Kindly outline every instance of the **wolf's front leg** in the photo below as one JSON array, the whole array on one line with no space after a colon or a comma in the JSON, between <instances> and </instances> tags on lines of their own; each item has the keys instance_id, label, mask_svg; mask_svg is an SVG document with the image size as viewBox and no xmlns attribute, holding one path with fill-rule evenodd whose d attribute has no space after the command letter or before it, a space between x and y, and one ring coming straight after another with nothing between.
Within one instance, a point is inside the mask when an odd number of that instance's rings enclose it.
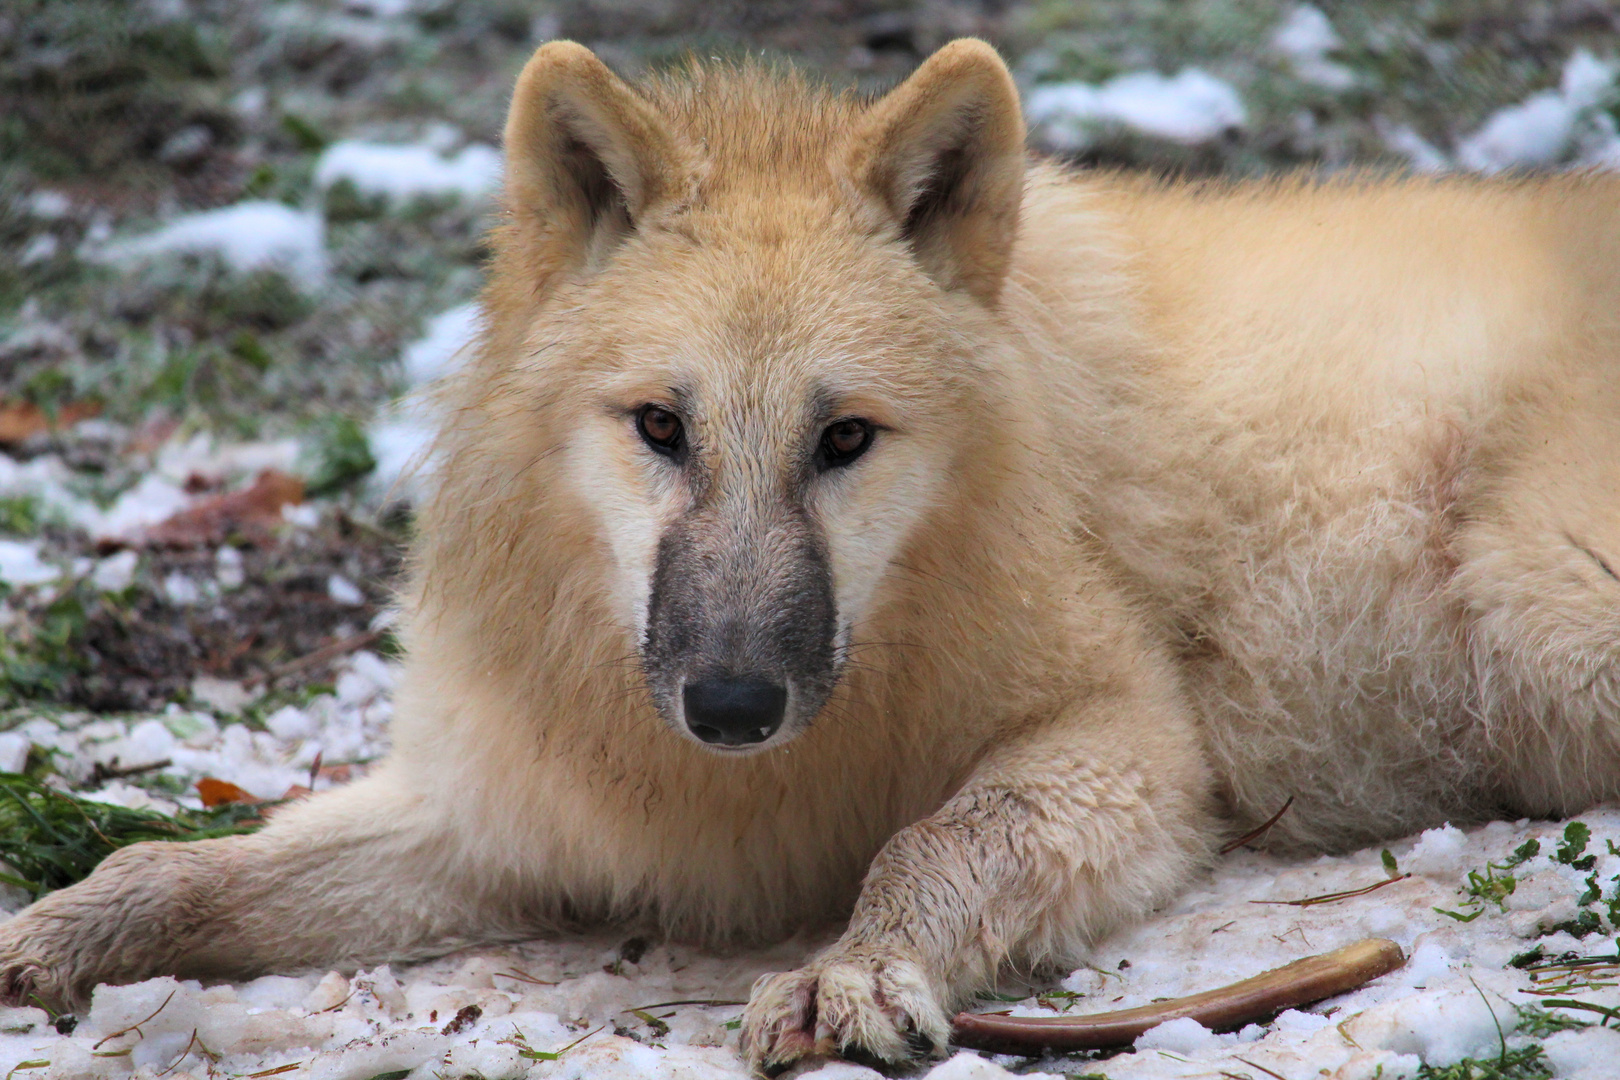
<instances>
[{"instance_id":1,"label":"wolf's front leg","mask_svg":"<svg viewBox=\"0 0 1620 1080\"><path fill-rule=\"evenodd\" d=\"M84 881L44 897L0 926L0 997L7 1003L71 1007L84 1002L99 982L128 982L165 974L187 977L242 977L315 965L353 965L416 958L476 941L522 934L513 905L496 891L502 874L468 857L476 846L448 833L444 815L385 773L283 809L258 834L186 843L146 842L115 852Z\"/></svg>"},{"instance_id":2,"label":"wolf's front leg","mask_svg":"<svg viewBox=\"0 0 1620 1080\"><path fill-rule=\"evenodd\" d=\"M1035 731L992 753L958 794L933 816L897 833L874 861L844 937L798 971L764 976L755 986L742 1025L743 1050L755 1065L775 1070L806 1054L851 1054L893 1061L945 1049L949 1014L994 980L1004 962L1071 958L1119 923L1144 914L1173 894L1208 857L1217 831L1210 809L1210 777L1191 725L1173 704L1141 712L1117 703Z\"/></svg>"}]
</instances>

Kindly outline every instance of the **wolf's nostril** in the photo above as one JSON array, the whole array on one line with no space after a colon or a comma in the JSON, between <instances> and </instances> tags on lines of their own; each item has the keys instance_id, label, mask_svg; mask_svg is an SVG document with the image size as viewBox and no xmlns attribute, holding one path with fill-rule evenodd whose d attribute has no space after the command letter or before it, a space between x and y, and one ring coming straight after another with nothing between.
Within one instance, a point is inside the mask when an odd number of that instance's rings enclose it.
<instances>
[{"instance_id":1,"label":"wolf's nostril","mask_svg":"<svg viewBox=\"0 0 1620 1080\"><path fill-rule=\"evenodd\" d=\"M709 679L686 684L683 693L686 722L693 734L706 743L722 746L745 746L765 742L779 727L785 711L787 692L785 687L757 680Z\"/></svg>"}]
</instances>

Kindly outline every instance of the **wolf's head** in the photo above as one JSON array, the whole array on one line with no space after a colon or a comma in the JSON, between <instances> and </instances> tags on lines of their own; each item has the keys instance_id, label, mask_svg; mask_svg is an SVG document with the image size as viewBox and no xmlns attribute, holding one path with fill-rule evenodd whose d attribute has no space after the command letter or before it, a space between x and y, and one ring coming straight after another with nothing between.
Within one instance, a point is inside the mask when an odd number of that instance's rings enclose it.
<instances>
[{"instance_id":1,"label":"wolf's head","mask_svg":"<svg viewBox=\"0 0 1620 1080\"><path fill-rule=\"evenodd\" d=\"M671 728L722 752L753 750L787 740L822 712L891 576L908 572L903 553L919 521L943 504L962 456L981 453L992 383L981 348L1009 263L1024 179L1023 130L1014 83L990 46L966 39L945 47L894 91L872 103L752 67L701 67L632 89L582 46L558 42L541 47L520 76L506 130L508 214L490 301L496 322L515 327L502 377L520 387L551 431L542 453L583 506L610 573L613 612L637 642L641 670L658 710Z\"/></svg>"}]
</instances>

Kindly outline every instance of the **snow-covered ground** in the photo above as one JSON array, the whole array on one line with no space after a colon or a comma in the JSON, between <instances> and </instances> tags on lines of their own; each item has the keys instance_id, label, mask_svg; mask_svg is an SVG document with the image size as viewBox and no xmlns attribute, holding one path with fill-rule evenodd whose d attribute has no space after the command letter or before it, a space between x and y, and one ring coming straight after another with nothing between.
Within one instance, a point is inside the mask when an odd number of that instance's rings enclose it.
<instances>
[{"instance_id":1,"label":"snow-covered ground","mask_svg":"<svg viewBox=\"0 0 1620 1080\"><path fill-rule=\"evenodd\" d=\"M1233 853L1170 908L1098 945L1086 966L1040 983L1022 1002L984 1005L1030 1016L1115 1010L1213 988L1367 936L1393 938L1410 956L1406 966L1354 992L1231 1034L1214 1034L1185 1019L1148 1032L1131 1051L1102 1060L1059 1058L1037 1063L965 1052L925 1073L934 1080L1000 1076L1013 1067L1141 1080L1230 1075L1392 1080L1465 1058L1491 1059L1532 1039L1516 1032L1542 997L1620 1009L1619 967L1543 972L1512 966L1514 958L1539 947L1547 961L1616 953L1610 901L1620 904L1620 810L1599 809L1582 816L1591 838L1576 852L1558 822L1498 822L1472 829L1439 828L1388 846L1401 878L1393 880L1379 850L1290 862L1251 850ZM819 942L803 939L761 950L720 955L676 944L627 942L624 931L471 951L423 964L354 972L309 972L212 987L166 979L96 990L92 1007L65 1036L38 1008L0 1011L0 1070L32 1078L267 1075L363 1080L379 1077L741 1077L734 1022L755 976L793 965ZM369 758L383 751L393 665L359 652L339 675L333 692L275 712L258 733L195 706L144 719L35 720L0 736L0 767L16 767L30 742L54 750L64 776L88 776L95 763L125 767L167 759L162 773L188 781L212 775L267 798L307 780L317 753L327 761ZM1559 1077L1601 1080L1614 1077L1620 1032L1593 1025L1537 1038ZM166 805L163 797L116 779L91 796L130 805ZM841 1080L879 1075L859 1065L816 1062L798 1074ZM1468 896L1469 874L1514 882L1481 898ZM1285 902L1381 885L1341 900L1298 907ZM1598 1013L1554 1007L1555 1015L1601 1021ZM1584 911L1595 930L1575 938Z\"/></svg>"}]
</instances>

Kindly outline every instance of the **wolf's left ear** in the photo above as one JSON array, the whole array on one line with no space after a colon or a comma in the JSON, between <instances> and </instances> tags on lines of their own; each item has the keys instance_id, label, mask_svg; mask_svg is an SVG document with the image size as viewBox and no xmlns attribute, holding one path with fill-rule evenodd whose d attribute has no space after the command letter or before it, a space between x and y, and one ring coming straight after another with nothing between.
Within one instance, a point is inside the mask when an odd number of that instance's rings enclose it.
<instances>
[{"instance_id":1,"label":"wolf's left ear","mask_svg":"<svg viewBox=\"0 0 1620 1080\"><path fill-rule=\"evenodd\" d=\"M1017 89L1003 61L991 46L977 39L959 39L936 51L911 77L873 105L846 143L844 162L847 174L864 200L910 244L922 268L945 289L963 289L988 305L995 303L1007 270L1018 221L1024 181L1024 128Z\"/></svg>"}]
</instances>

